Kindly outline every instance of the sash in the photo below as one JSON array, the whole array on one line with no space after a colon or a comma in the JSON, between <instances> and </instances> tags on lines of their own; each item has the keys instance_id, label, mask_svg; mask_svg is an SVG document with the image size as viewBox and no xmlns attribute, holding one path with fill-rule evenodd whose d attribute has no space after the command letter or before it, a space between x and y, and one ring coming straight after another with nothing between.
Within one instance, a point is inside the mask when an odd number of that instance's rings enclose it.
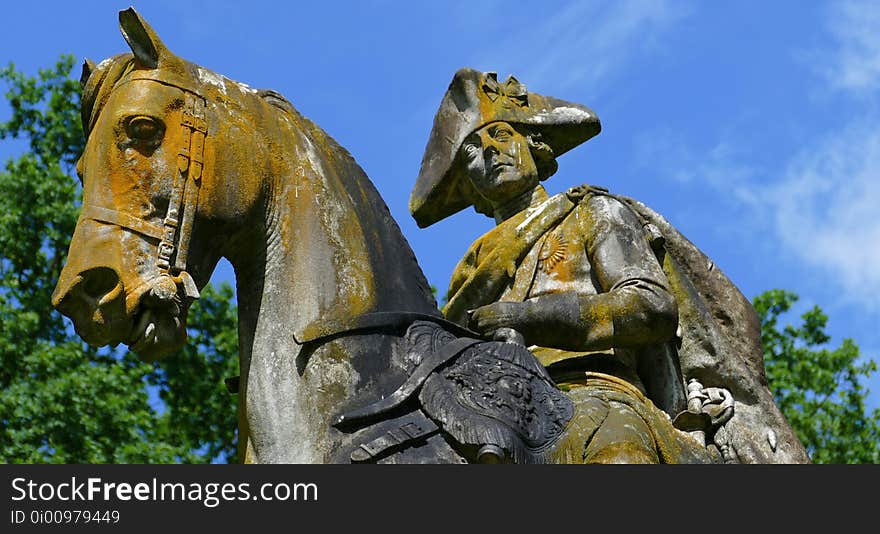
<instances>
[{"instance_id":1,"label":"sash","mask_svg":"<svg viewBox=\"0 0 880 534\"><path fill-rule=\"evenodd\" d=\"M564 192L549 198L534 208L517 214L498 225L476 241L469 249L454 271L448 294L448 301L442 311L447 319L460 324L465 324L467 311L498 300L513 301L524 301L534 275L540 242L573 211L579 198ZM515 282L512 290L502 295L511 282Z\"/></svg>"}]
</instances>

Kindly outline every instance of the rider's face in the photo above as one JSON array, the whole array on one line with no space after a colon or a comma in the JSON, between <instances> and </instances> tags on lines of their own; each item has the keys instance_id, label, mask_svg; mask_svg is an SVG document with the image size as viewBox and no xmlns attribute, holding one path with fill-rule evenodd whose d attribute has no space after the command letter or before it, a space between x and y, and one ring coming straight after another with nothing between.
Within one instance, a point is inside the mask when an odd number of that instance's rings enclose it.
<instances>
[{"instance_id":1,"label":"rider's face","mask_svg":"<svg viewBox=\"0 0 880 534\"><path fill-rule=\"evenodd\" d=\"M539 181L536 165L529 149L528 140L508 123L502 122L495 122L478 129L464 140L461 149L467 175L477 192L493 205L498 205L535 187Z\"/></svg>"}]
</instances>

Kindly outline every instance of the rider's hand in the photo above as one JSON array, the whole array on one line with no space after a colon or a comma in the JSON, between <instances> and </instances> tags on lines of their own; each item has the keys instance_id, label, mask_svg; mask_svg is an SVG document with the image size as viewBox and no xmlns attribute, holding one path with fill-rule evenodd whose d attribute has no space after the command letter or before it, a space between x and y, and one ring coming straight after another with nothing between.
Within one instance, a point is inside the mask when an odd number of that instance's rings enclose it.
<instances>
[{"instance_id":1,"label":"rider's hand","mask_svg":"<svg viewBox=\"0 0 880 534\"><path fill-rule=\"evenodd\" d=\"M491 337L497 329L504 328L511 328L520 332L526 324L527 303L517 302L496 302L468 311L468 328L478 333Z\"/></svg>"}]
</instances>

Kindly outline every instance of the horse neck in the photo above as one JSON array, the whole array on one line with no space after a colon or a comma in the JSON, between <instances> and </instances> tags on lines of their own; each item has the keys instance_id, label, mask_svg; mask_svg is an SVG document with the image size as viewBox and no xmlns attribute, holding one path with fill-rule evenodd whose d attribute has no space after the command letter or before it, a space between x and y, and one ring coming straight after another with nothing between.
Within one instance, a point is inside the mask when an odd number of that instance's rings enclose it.
<instances>
[{"instance_id":1,"label":"horse neck","mask_svg":"<svg viewBox=\"0 0 880 534\"><path fill-rule=\"evenodd\" d=\"M234 261L239 291L239 312L243 387L241 404L257 461L324 462L337 445L329 433L329 419L344 406L348 407L392 393L403 367L393 339L355 336L323 345L312 354L305 354L299 340L310 327L333 327L359 315L375 311L409 311L439 315L434 298L406 240L375 188L351 156L315 125L295 113L277 114L276 122L258 130L285 134L262 142L287 156L267 158L264 214Z\"/></svg>"},{"instance_id":2,"label":"horse neck","mask_svg":"<svg viewBox=\"0 0 880 534\"><path fill-rule=\"evenodd\" d=\"M288 134L291 158L275 172L269 219L270 237L267 261L296 310L292 327L299 330L319 317L342 319L374 311L415 311L425 313L437 313L436 301L408 243L373 184L347 151L310 121L295 113L286 115L293 124Z\"/></svg>"}]
</instances>

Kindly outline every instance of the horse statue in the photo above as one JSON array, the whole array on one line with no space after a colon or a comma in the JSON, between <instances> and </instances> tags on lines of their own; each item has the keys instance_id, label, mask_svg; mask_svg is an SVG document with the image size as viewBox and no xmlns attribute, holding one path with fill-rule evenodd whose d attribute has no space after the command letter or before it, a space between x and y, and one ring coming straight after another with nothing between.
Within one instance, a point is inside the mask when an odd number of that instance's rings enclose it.
<instances>
[{"instance_id":1,"label":"horse statue","mask_svg":"<svg viewBox=\"0 0 880 534\"><path fill-rule=\"evenodd\" d=\"M180 348L184 342L187 310L223 256L234 266L239 306L240 368L239 398L240 456L245 462L324 463L347 460L357 435L340 431L331 424L345 406L353 407L386 397L408 378L400 328L417 318L442 320L435 298L406 240L374 186L349 153L275 91L257 91L174 56L134 8L120 12L120 29L132 52L84 66L82 118L88 142L76 169L83 184L83 207L53 299L53 306L72 319L79 336L92 345L124 343L149 362ZM436 434L423 440L436 461L460 461L460 457ZM351 317L369 317L376 327L354 327Z\"/></svg>"},{"instance_id":2,"label":"horse statue","mask_svg":"<svg viewBox=\"0 0 880 534\"><path fill-rule=\"evenodd\" d=\"M577 462L582 431L577 424L578 407L557 388L526 348L506 338L488 340L444 319L410 247L373 184L349 153L275 91L250 88L174 55L133 8L119 12L120 29L132 52L83 66L82 122L88 142L76 168L83 185L82 211L52 299L53 306L71 319L79 336L94 346L123 343L148 362L178 350L185 343L187 310L223 256L234 266L239 307L239 456L245 463L449 463L494 462L545 463ZM671 440L693 461L715 461L689 433Z\"/></svg>"}]
</instances>

